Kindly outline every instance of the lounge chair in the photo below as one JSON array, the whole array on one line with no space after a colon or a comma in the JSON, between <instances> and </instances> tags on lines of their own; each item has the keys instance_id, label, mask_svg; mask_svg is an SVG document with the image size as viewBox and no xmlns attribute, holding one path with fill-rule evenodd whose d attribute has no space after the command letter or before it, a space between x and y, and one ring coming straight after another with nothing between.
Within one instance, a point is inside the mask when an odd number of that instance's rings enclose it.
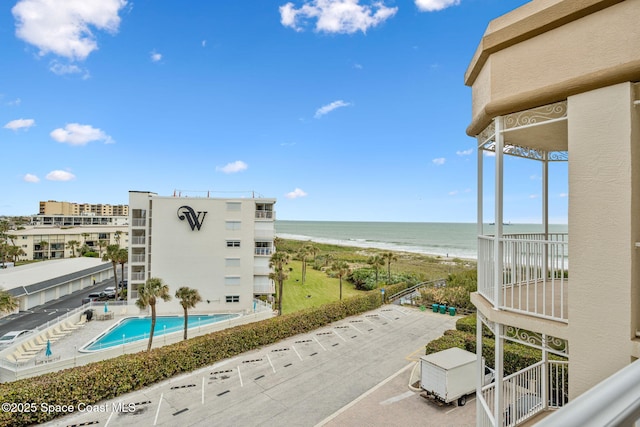
<instances>
[{"instance_id":1,"label":"lounge chair","mask_svg":"<svg viewBox=\"0 0 640 427\"><path fill-rule=\"evenodd\" d=\"M17 350L21 355L25 356L30 355L34 355L40 352L42 350L40 349L35 349L28 346L27 347L27 343L24 343L19 346Z\"/></svg>"},{"instance_id":2,"label":"lounge chair","mask_svg":"<svg viewBox=\"0 0 640 427\"><path fill-rule=\"evenodd\" d=\"M86 326L85 325L87 321L87 316L86 314L82 314L80 317L79 323L78 321L75 325L75 326L80 327Z\"/></svg>"},{"instance_id":3,"label":"lounge chair","mask_svg":"<svg viewBox=\"0 0 640 427\"><path fill-rule=\"evenodd\" d=\"M77 325L71 323L71 321L65 321L61 326L62 330L65 331L73 331L79 329L79 326L75 326Z\"/></svg>"},{"instance_id":4,"label":"lounge chair","mask_svg":"<svg viewBox=\"0 0 640 427\"><path fill-rule=\"evenodd\" d=\"M32 339L24 344L24 348L28 349L27 350L40 352L42 350L46 347L46 343L45 345L39 343L34 339Z\"/></svg>"},{"instance_id":5,"label":"lounge chair","mask_svg":"<svg viewBox=\"0 0 640 427\"><path fill-rule=\"evenodd\" d=\"M46 337L49 341L53 342L57 341L63 337L67 335L65 334L59 334L53 331L54 330L50 330L46 332Z\"/></svg>"}]
</instances>

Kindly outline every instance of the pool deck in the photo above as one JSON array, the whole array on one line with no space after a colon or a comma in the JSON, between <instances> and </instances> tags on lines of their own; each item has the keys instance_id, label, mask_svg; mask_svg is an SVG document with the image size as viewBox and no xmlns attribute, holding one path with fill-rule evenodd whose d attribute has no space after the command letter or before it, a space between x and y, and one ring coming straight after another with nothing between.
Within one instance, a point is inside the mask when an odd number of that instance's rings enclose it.
<instances>
[{"instance_id":1,"label":"pool deck","mask_svg":"<svg viewBox=\"0 0 640 427\"><path fill-rule=\"evenodd\" d=\"M147 349L148 337L143 339L95 351L81 352L82 348L93 341L115 324L125 318L147 316L145 312L140 312L136 307L111 307L108 312L95 308L93 318L50 343L51 356L46 357L44 348L27 360L16 363L11 361L8 357L22 342L11 348L3 350L0 355L0 383L39 375L45 373L74 367L118 356L127 353L136 353ZM252 313L248 313L229 319L196 326L189 329L189 337L194 337L230 327L265 319L273 316L274 312L270 310L263 310ZM153 347L160 347L181 341L183 337L183 329L165 334L155 335L153 341ZM71 316L61 323L77 324L80 319L80 314ZM188 316L208 315L213 313L204 313L196 311ZM183 313L163 313L162 316L171 315L181 316ZM233 314L231 313L214 313L218 314ZM56 329L55 325L50 329Z\"/></svg>"}]
</instances>

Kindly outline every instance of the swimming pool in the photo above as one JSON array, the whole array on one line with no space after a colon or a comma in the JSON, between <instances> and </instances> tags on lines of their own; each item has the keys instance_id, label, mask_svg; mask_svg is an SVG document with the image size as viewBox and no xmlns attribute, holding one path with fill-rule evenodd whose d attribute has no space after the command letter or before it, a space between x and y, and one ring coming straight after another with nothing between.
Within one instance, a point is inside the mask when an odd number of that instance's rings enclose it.
<instances>
[{"instance_id":1,"label":"swimming pool","mask_svg":"<svg viewBox=\"0 0 640 427\"><path fill-rule=\"evenodd\" d=\"M90 352L97 351L141 340L148 339L151 326L151 316L143 317L131 317L123 319L117 323L86 345L82 347L79 351L84 352ZM184 330L184 316L157 316L154 331L154 338L167 334ZM188 315L188 329L195 328L230 319L240 316L239 314L213 314L209 315Z\"/></svg>"}]
</instances>

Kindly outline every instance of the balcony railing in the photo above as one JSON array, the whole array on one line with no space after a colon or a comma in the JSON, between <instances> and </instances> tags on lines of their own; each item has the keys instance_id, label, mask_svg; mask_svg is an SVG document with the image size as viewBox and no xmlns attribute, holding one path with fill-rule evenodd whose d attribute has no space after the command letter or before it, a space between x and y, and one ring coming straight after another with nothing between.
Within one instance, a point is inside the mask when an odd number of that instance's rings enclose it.
<instances>
[{"instance_id":1,"label":"balcony railing","mask_svg":"<svg viewBox=\"0 0 640 427\"><path fill-rule=\"evenodd\" d=\"M564 322L568 320L567 302L568 286L568 234L562 234L539 234L520 234L516 235L505 235L501 240L499 249L500 259L496 260L495 236L478 236L478 292L498 308ZM501 284L497 288L495 278L497 261L501 261Z\"/></svg>"},{"instance_id":2,"label":"balcony railing","mask_svg":"<svg viewBox=\"0 0 640 427\"><path fill-rule=\"evenodd\" d=\"M272 248L268 247L256 247L254 251L255 256L256 255L263 256L269 256L273 253Z\"/></svg>"},{"instance_id":3,"label":"balcony railing","mask_svg":"<svg viewBox=\"0 0 640 427\"><path fill-rule=\"evenodd\" d=\"M146 219L144 218L133 218L132 222L132 226L137 227L142 227L146 226Z\"/></svg>"},{"instance_id":4,"label":"balcony railing","mask_svg":"<svg viewBox=\"0 0 640 427\"><path fill-rule=\"evenodd\" d=\"M255 218L258 219L274 219L275 217L275 212L273 211L272 211L259 210L255 211Z\"/></svg>"},{"instance_id":5,"label":"balcony railing","mask_svg":"<svg viewBox=\"0 0 640 427\"><path fill-rule=\"evenodd\" d=\"M546 376L545 374L545 362L539 362L504 378L502 384L503 402L501 415L496 419L494 415L496 388L495 383L483 387L482 392L478 399L480 403L480 415L477 419L477 425L481 427L516 426L532 418L538 413L552 408L556 409L563 406L567 402L568 384L568 361L549 361L546 365Z\"/></svg>"},{"instance_id":6,"label":"balcony railing","mask_svg":"<svg viewBox=\"0 0 640 427\"><path fill-rule=\"evenodd\" d=\"M134 236L132 237L131 238L131 243L134 244L145 244L145 237L143 236Z\"/></svg>"},{"instance_id":7,"label":"balcony railing","mask_svg":"<svg viewBox=\"0 0 640 427\"><path fill-rule=\"evenodd\" d=\"M143 254L132 254L130 257L130 261L133 263L144 263L145 261L145 255Z\"/></svg>"},{"instance_id":8,"label":"balcony railing","mask_svg":"<svg viewBox=\"0 0 640 427\"><path fill-rule=\"evenodd\" d=\"M131 275L131 280L136 281L144 281L145 279L145 273L143 272L132 272Z\"/></svg>"}]
</instances>

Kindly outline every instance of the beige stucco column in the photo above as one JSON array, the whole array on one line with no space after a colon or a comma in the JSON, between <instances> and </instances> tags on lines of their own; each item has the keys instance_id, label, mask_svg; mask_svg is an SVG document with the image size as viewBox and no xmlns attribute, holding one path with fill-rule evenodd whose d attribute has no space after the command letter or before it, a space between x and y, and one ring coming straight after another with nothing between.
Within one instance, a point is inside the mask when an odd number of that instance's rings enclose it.
<instances>
[{"instance_id":1,"label":"beige stucco column","mask_svg":"<svg viewBox=\"0 0 640 427\"><path fill-rule=\"evenodd\" d=\"M633 100L633 84L623 83L568 97L569 195L569 252L570 256L569 319L568 329L570 348L569 399L576 397L629 363L630 331L636 330L631 320L636 317L640 301L632 300L631 294L638 285L630 267L636 258L635 237L640 219L639 213L633 211L632 179L635 165L637 175L638 160L633 159L634 146L639 143Z\"/></svg>"}]
</instances>

